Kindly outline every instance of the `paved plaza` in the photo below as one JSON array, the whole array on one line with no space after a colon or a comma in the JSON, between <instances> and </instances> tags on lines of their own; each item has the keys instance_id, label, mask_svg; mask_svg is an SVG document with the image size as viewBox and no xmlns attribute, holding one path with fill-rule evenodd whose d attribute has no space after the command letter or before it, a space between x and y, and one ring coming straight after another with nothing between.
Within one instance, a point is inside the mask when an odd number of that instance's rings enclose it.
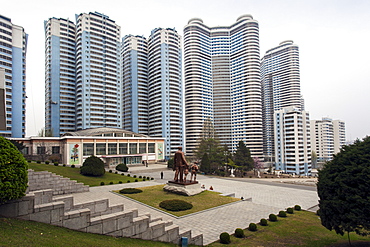
<instances>
[{"instance_id":1,"label":"paved plaza","mask_svg":"<svg viewBox=\"0 0 370 247\"><path fill-rule=\"evenodd\" d=\"M204 245L211 243L218 240L220 233L225 232L232 234L236 228L247 228L250 223L255 223L259 222L261 218L267 218L270 213L277 214L280 210L284 210L295 205L300 205L302 209L316 211L316 207L318 203L318 196L315 187L300 185L291 185L283 183L283 179L256 179L244 178L246 179L218 178L198 175L197 180L208 189L212 186L215 191L227 194L235 193L235 197L247 199L251 198L251 200L243 200L216 208L190 215L181 217L176 217L113 193L111 191L121 189L125 187L140 187L151 186L165 183L173 178L173 171L167 169L165 165L153 164L148 167L140 166L130 168L130 174L135 175L150 176L155 178L154 180L135 183L110 185L95 187L91 187L89 192L73 194L76 203L106 198L110 200L110 205L123 204L126 210L137 208L140 214L150 213L154 217L160 217L165 221L171 220L175 224L179 226L181 230L190 229L195 233L203 233ZM160 179L160 173L162 170L164 174L164 179Z\"/></svg>"}]
</instances>

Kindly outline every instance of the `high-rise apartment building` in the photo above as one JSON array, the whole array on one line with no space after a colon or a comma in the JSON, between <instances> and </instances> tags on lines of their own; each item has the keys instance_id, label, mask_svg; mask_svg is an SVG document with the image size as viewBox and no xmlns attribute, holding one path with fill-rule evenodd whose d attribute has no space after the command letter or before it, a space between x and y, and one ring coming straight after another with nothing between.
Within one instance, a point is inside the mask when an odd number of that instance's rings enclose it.
<instances>
[{"instance_id":1,"label":"high-rise apartment building","mask_svg":"<svg viewBox=\"0 0 370 247\"><path fill-rule=\"evenodd\" d=\"M145 37L139 36L127 35L122 40L122 48L121 52L122 62L122 83L123 89L122 93L123 123L123 129L142 134L148 134L148 55L148 45Z\"/></svg>"},{"instance_id":2,"label":"high-rise apartment building","mask_svg":"<svg viewBox=\"0 0 370 247\"><path fill-rule=\"evenodd\" d=\"M26 119L25 115L26 109L26 67L27 35L22 27L12 23L10 18L0 15L0 68L4 72L0 74L0 83L3 85L5 93L5 111L6 123L5 130L0 130L0 136L19 138L25 137L25 125Z\"/></svg>"},{"instance_id":3,"label":"high-rise apartment building","mask_svg":"<svg viewBox=\"0 0 370 247\"><path fill-rule=\"evenodd\" d=\"M184 51L185 97L186 141L186 153L192 156L200 140L203 125L208 119L212 121L218 137L222 143L228 146L230 150L235 150L239 141L243 141L250 150L253 156L263 157L262 124L262 106L260 76L259 27L258 22L250 15L242 15L232 26L210 27L206 26L201 19L195 18L190 20L184 29Z\"/></svg>"},{"instance_id":4,"label":"high-rise apartment building","mask_svg":"<svg viewBox=\"0 0 370 247\"><path fill-rule=\"evenodd\" d=\"M304 105L300 89L299 55L299 51L298 46L294 44L290 39L279 44L280 45L267 51L261 61L261 78L263 97L263 108L264 156L267 161L274 161L274 112L282 109L285 107L295 107L301 110L304 110Z\"/></svg>"},{"instance_id":5,"label":"high-rise apartment building","mask_svg":"<svg viewBox=\"0 0 370 247\"><path fill-rule=\"evenodd\" d=\"M148 111L149 119L148 134L152 137L165 137L165 144L164 153L167 158L176 151L178 146L183 146L183 122L182 99L182 66L181 37L174 29L168 28L157 28L152 31L148 41L148 102L149 106Z\"/></svg>"},{"instance_id":6,"label":"high-rise apartment building","mask_svg":"<svg viewBox=\"0 0 370 247\"><path fill-rule=\"evenodd\" d=\"M298 108L294 107L286 107L280 110L275 111L274 115L275 155L275 169L283 171L290 174L307 175L311 175L311 152L310 129L310 124L309 113Z\"/></svg>"},{"instance_id":7,"label":"high-rise apartment building","mask_svg":"<svg viewBox=\"0 0 370 247\"><path fill-rule=\"evenodd\" d=\"M76 15L76 129L80 130L89 128L104 127L122 128L121 81L120 72L121 68L120 61L120 27L112 20L108 16L95 12L95 13L84 14Z\"/></svg>"},{"instance_id":8,"label":"high-rise apartment building","mask_svg":"<svg viewBox=\"0 0 370 247\"><path fill-rule=\"evenodd\" d=\"M72 132L76 130L75 121L76 112L75 105L76 97L75 93L76 77L76 72L75 47L76 49L75 36L76 32L75 25L72 21L65 19L50 18L49 20L44 22L45 36L45 129L52 131L53 136L59 136L64 133L68 132Z\"/></svg>"},{"instance_id":9,"label":"high-rise apartment building","mask_svg":"<svg viewBox=\"0 0 370 247\"><path fill-rule=\"evenodd\" d=\"M312 150L316 153L318 162L324 162L332 159L334 154L338 153L343 145L345 145L345 122L338 120L333 120L330 118L324 117L320 120L311 120L311 132Z\"/></svg>"}]
</instances>

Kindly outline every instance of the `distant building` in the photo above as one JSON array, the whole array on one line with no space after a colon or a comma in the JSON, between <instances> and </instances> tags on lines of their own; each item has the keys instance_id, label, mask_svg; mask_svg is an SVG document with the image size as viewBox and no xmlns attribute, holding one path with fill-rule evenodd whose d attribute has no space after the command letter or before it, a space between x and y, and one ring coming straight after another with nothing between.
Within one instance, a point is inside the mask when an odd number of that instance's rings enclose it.
<instances>
[{"instance_id":1,"label":"distant building","mask_svg":"<svg viewBox=\"0 0 370 247\"><path fill-rule=\"evenodd\" d=\"M193 155L200 141L204 124L210 119L213 124L221 144L227 145L230 151L235 151L240 140L250 149L252 156L263 157L262 128L262 107L260 73L259 30L259 23L250 15L243 15L238 18L235 23L229 26L208 27L200 18L192 18L184 28L184 57L186 140L186 154Z\"/></svg>"},{"instance_id":2,"label":"distant building","mask_svg":"<svg viewBox=\"0 0 370 247\"><path fill-rule=\"evenodd\" d=\"M311 135L312 149L317 155L318 162L324 162L332 159L334 154L338 153L343 145L346 143L345 136L345 122L338 120L333 120L330 118L324 117L320 120L311 120Z\"/></svg>"},{"instance_id":3,"label":"distant building","mask_svg":"<svg viewBox=\"0 0 370 247\"><path fill-rule=\"evenodd\" d=\"M67 132L61 137L39 137L17 138L11 138L14 140L23 142L25 149L21 150L27 159L46 161L55 161L60 164L75 165L82 165L85 159L93 155L102 159L107 167L114 167L121 163L129 165L140 165L143 161L151 163L152 162L162 161L164 158L163 147L164 149L164 138L155 138L120 129L108 128L98 128L94 129L90 129L74 132Z\"/></svg>"},{"instance_id":4,"label":"distant building","mask_svg":"<svg viewBox=\"0 0 370 247\"><path fill-rule=\"evenodd\" d=\"M310 129L310 124L309 113L305 111L302 111L298 108L292 107L286 107L281 110L275 111L274 117L275 149L275 169L280 170L289 174L306 175L311 175L311 152Z\"/></svg>"},{"instance_id":5,"label":"distant building","mask_svg":"<svg viewBox=\"0 0 370 247\"><path fill-rule=\"evenodd\" d=\"M76 29L75 25L72 21L65 19L50 18L49 20L44 22L45 36L45 122L45 129L53 131L53 136L59 136L64 133L68 132L75 131L76 127L75 121L76 113L76 63L76 45L75 41Z\"/></svg>"},{"instance_id":6,"label":"distant building","mask_svg":"<svg viewBox=\"0 0 370 247\"><path fill-rule=\"evenodd\" d=\"M20 138L25 136L26 116L26 62L27 40L28 36L24 31L23 27L13 24L10 18L0 15L0 27L1 31L0 40L0 51L1 55L0 62L0 84L5 90L5 102L3 99L3 104L5 103L5 110L6 124L5 129L0 127L0 135L6 137L11 137ZM4 107L0 107L0 112L4 111Z\"/></svg>"},{"instance_id":7,"label":"distant building","mask_svg":"<svg viewBox=\"0 0 370 247\"><path fill-rule=\"evenodd\" d=\"M301 95L300 84L299 55L299 47L290 40L280 42L279 46L273 48L267 51L261 61L261 77L263 97L263 104L264 156L267 161L274 161L275 148L274 143L274 112L282 109L286 107L294 107L302 111L304 110L304 103Z\"/></svg>"}]
</instances>

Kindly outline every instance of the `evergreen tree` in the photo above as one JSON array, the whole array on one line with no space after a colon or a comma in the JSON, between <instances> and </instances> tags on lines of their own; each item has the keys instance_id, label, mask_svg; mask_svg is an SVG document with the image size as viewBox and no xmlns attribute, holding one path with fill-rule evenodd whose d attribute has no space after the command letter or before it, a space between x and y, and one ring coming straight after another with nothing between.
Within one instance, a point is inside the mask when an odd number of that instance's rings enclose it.
<instances>
[{"instance_id":1,"label":"evergreen tree","mask_svg":"<svg viewBox=\"0 0 370 247\"><path fill-rule=\"evenodd\" d=\"M319 173L317 187L319 198L319 209L318 213L320 217L322 225L330 230L334 229L336 233L342 235L347 232L349 238L349 232L355 232L361 235L368 235L370 232L370 175L370 137L365 137L362 142L358 140L353 144L348 146L344 146L338 154L334 156L333 160L327 162Z\"/></svg>"},{"instance_id":2,"label":"evergreen tree","mask_svg":"<svg viewBox=\"0 0 370 247\"><path fill-rule=\"evenodd\" d=\"M233 156L233 161L234 161L236 166L241 167L245 171L249 171L253 169L254 162L252 157L251 156L250 150L246 147L243 141L239 141L237 149Z\"/></svg>"},{"instance_id":3,"label":"evergreen tree","mask_svg":"<svg viewBox=\"0 0 370 247\"><path fill-rule=\"evenodd\" d=\"M206 174L209 174L211 171L211 164L207 153L204 153L204 154L201 160L200 170Z\"/></svg>"}]
</instances>

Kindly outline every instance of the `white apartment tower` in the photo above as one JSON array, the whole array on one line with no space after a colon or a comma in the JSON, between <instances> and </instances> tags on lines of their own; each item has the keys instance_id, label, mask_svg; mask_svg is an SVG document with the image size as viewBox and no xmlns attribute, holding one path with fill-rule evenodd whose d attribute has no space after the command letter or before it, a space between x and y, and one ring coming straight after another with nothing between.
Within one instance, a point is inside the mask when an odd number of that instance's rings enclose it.
<instances>
[{"instance_id":1,"label":"white apartment tower","mask_svg":"<svg viewBox=\"0 0 370 247\"><path fill-rule=\"evenodd\" d=\"M76 16L76 130L101 127L122 128L121 81L120 72L121 68L120 61L120 27L112 20L107 16L96 12L87 14L83 13Z\"/></svg>"},{"instance_id":2,"label":"white apartment tower","mask_svg":"<svg viewBox=\"0 0 370 247\"><path fill-rule=\"evenodd\" d=\"M263 97L263 129L264 136L263 140L264 144L264 155L266 160L270 161L274 161L274 112L282 109L285 107L294 107L304 111L304 103L301 95L300 84L299 57L299 50L297 45L290 40L282 42L277 46L267 51L261 61L261 78Z\"/></svg>"},{"instance_id":3,"label":"white apartment tower","mask_svg":"<svg viewBox=\"0 0 370 247\"><path fill-rule=\"evenodd\" d=\"M183 146L183 126L182 95L182 66L181 37L174 29L168 28L157 28L152 31L148 41L148 100L149 110L148 108L149 119L148 134L152 137L165 137L165 147L163 151L166 158L177 151L178 146Z\"/></svg>"},{"instance_id":4,"label":"white apartment tower","mask_svg":"<svg viewBox=\"0 0 370 247\"><path fill-rule=\"evenodd\" d=\"M338 120L333 120L330 118L324 117L320 120L311 120L311 133L312 149L316 154L319 162L324 162L328 161L332 159L334 154L338 153L343 145L345 145L345 122Z\"/></svg>"},{"instance_id":5,"label":"white apartment tower","mask_svg":"<svg viewBox=\"0 0 370 247\"><path fill-rule=\"evenodd\" d=\"M222 143L228 146L230 150L235 150L239 141L242 140L250 150L253 156L262 157L263 152L262 129L262 106L260 76L259 29L258 22L250 15L242 15L232 26L210 27L206 26L200 18L190 19L184 30L184 55L185 89L186 149L186 154L193 155L196 148L199 143L204 122L209 119L212 121L218 137Z\"/></svg>"},{"instance_id":6,"label":"white apartment tower","mask_svg":"<svg viewBox=\"0 0 370 247\"><path fill-rule=\"evenodd\" d=\"M299 108L291 107L286 107L281 110L275 111L274 121L275 149L275 169L283 171L290 174L305 175L311 175L311 152L310 129L309 113L305 111L301 111Z\"/></svg>"},{"instance_id":7,"label":"white apartment tower","mask_svg":"<svg viewBox=\"0 0 370 247\"><path fill-rule=\"evenodd\" d=\"M0 135L6 137L22 138L25 137L26 121L26 63L27 41L28 36L22 27L12 23L10 18L0 15L0 83L1 91L6 95L2 95L4 98L2 104L6 107L0 111L4 114L3 128L0 131Z\"/></svg>"},{"instance_id":8,"label":"white apartment tower","mask_svg":"<svg viewBox=\"0 0 370 247\"><path fill-rule=\"evenodd\" d=\"M75 65L76 67L75 58L75 25L72 21L65 19L50 18L49 20L44 22L45 40L45 129L53 131L53 136L59 136L64 133L75 131L75 117L76 113L75 108L75 102L76 98L75 93L75 84L76 80Z\"/></svg>"},{"instance_id":9,"label":"white apartment tower","mask_svg":"<svg viewBox=\"0 0 370 247\"><path fill-rule=\"evenodd\" d=\"M126 35L122 40L122 47L121 51L122 63L122 84L123 88L122 92L123 124L123 129L132 131L136 133L144 134L148 135L148 47L146 38L141 36Z\"/></svg>"}]
</instances>

